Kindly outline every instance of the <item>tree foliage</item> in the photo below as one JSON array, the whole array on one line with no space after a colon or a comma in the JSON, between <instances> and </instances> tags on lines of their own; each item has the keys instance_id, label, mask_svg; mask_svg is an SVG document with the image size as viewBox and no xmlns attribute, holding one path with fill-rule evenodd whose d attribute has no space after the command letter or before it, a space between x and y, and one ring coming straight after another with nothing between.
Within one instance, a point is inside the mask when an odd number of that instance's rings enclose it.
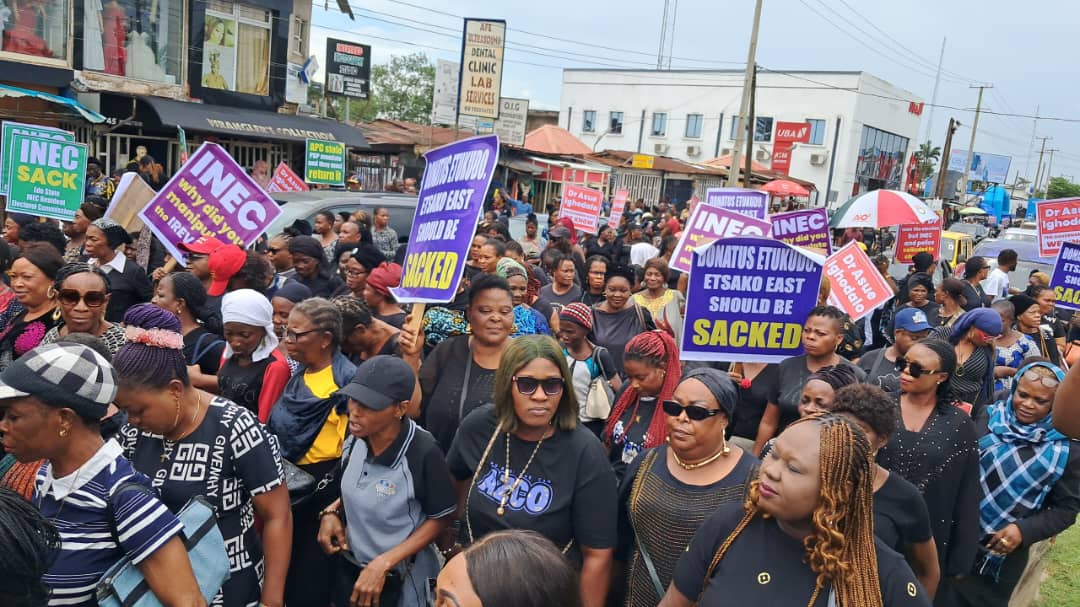
<instances>
[{"instance_id":1,"label":"tree foliage","mask_svg":"<svg viewBox=\"0 0 1080 607\"><path fill-rule=\"evenodd\" d=\"M1046 197L1052 199L1070 197L1080 197L1080 184L1074 183L1063 177L1058 176L1050 179L1046 189Z\"/></svg>"},{"instance_id":2,"label":"tree foliage","mask_svg":"<svg viewBox=\"0 0 1080 607\"><path fill-rule=\"evenodd\" d=\"M919 182L921 182L934 173L937 161L941 158L941 148L934 146L929 142L920 145L919 149L915 152L917 177Z\"/></svg>"},{"instance_id":3,"label":"tree foliage","mask_svg":"<svg viewBox=\"0 0 1080 607\"><path fill-rule=\"evenodd\" d=\"M367 100L353 99L346 103L346 98L339 96L331 97L328 112L330 116L344 118L348 107L348 122L365 122L381 118L408 121L423 124L430 124L434 91L435 67L424 54L419 52L407 55L394 55L386 65L372 65L370 95ZM314 104L320 96L316 90L309 89Z\"/></svg>"}]
</instances>

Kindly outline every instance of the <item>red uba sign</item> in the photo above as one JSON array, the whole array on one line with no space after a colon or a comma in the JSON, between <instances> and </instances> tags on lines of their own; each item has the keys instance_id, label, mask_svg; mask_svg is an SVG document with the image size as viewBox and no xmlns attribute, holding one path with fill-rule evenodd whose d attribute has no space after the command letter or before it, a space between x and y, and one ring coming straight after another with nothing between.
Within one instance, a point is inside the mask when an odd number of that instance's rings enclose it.
<instances>
[{"instance_id":1,"label":"red uba sign","mask_svg":"<svg viewBox=\"0 0 1080 607\"><path fill-rule=\"evenodd\" d=\"M811 127L810 123L800 122L777 122L776 128L775 141L778 143L805 143L809 142Z\"/></svg>"},{"instance_id":2,"label":"red uba sign","mask_svg":"<svg viewBox=\"0 0 1080 607\"><path fill-rule=\"evenodd\" d=\"M791 152L792 148L790 143L782 143L778 141L774 145L774 147L771 164L771 170L785 175L789 174L791 159Z\"/></svg>"}]
</instances>

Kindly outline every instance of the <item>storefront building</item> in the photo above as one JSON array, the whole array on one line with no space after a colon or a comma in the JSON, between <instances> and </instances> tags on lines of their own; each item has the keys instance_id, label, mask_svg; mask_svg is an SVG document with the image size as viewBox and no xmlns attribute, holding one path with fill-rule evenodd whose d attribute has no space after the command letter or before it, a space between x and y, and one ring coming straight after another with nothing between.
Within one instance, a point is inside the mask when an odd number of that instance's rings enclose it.
<instances>
[{"instance_id":1,"label":"storefront building","mask_svg":"<svg viewBox=\"0 0 1080 607\"><path fill-rule=\"evenodd\" d=\"M855 194L879 188L901 189L919 130L923 105L916 96L866 72L822 71L771 72L763 69L758 72L755 99L753 161L770 167L773 172L815 184L812 203L836 206ZM699 165L731 153L735 143L744 76L743 70L606 70L566 69L563 73L559 123L589 147L598 150L617 150L674 158ZM789 126L797 122L810 127L794 142Z\"/></svg>"},{"instance_id":2,"label":"storefront building","mask_svg":"<svg viewBox=\"0 0 1080 607\"><path fill-rule=\"evenodd\" d=\"M307 101L307 90L297 76L308 54L311 0L245 0L238 2L211 0L23 0L8 3L12 15L0 46L0 74L11 74L16 80L0 80L1 84L59 95L77 103L85 112L46 100L6 97L0 100L0 116L7 119L59 126L72 130L111 171L144 154L152 155L170 173L180 164L180 129L185 131L189 154L203 141L216 141L226 147L249 170L256 160L291 162L298 170L303 157L303 143L307 137L343 141L355 149L366 149L364 138L354 127L296 113Z\"/></svg>"}]
</instances>

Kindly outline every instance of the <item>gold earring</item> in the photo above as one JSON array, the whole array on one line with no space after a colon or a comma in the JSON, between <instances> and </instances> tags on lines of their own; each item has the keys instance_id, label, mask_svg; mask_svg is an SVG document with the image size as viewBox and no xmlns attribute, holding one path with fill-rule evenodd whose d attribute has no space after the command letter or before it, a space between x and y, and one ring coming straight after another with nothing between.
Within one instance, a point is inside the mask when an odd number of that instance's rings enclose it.
<instances>
[{"instance_id":1,"label":"gold earring","mask_svg":"<svg viewBox=\"0 0 1080 607\"><path fill-rule=\"evenodd\" d=\"M726 436L722 435L722 449L721 451L723 456L727 456L730 454L731 450L726 439ZM725 430L726 432L726 427Z\"/></svg>"},{"instance_id":2,"label":"gold earring","mask_svg":"<svg viewBox=\"0 0 1080 607\"><path fill-rule=\"evenodd\" d=\"M58 292L56 290L53 286L50 286L47 291L47 298L51 300L56 298L58 296Z\"/></svg>"},{"instance_id":3,"label":"gold earring","mask_svg":"<svg viewBox=\"0 0 1080 607\"><path fill-rule=\"evenodd\" d=\"M54 310L52 315L52 319L54 323L60 321L62 317L62 313L60 308L58 305Z\"/></svg>"},{"instance_id":4,"label":"gold earring","mask_svg":"<svg viewBox=\"0 0 1080 607\"><path fill-rule=\"evenodd\" d=\"M68 429L64 428L63 428L59 431L59 437L64 438L66 438L68 434Z\"/></svg>"}]
</instances>

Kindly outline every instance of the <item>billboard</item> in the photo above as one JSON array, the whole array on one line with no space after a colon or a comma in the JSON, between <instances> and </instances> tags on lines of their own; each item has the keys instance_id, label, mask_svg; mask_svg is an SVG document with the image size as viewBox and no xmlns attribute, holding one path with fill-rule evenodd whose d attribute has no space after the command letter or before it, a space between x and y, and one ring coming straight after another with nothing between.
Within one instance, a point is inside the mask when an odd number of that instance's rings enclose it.
<instances>
[{"instance_id":1,"label":"billboard","mask_svg":"<svg viewBox=\"0 0 1080 607\"><path fill-rule=\"evenodd\" d=\"M368 99L370 88L370 70L371 46L348 42L336 39L328 38L326 54L326 93L361 99Z\"/></svg>"},{"instance_id":2,"label":"billboard","mask_svg":"<svg viewBox=\"0 0 1080 607\"><path fill-rule=\"evenodd\" d=\"M1000 184L1006 183L1012 157L979 152L975 152L971 161L969 180ZM951 150L947 170L961 173L965 171L968 154L967 150Z\"/></svg>"},{"instance_id":3,"label":"billboard","mask_svg":"<svg viewBox=\"0 0 1080 607\"><path fill-rule=\"evenodd\" d=\"M494 120L499 118L506 25L504 20L465 19L458 104L459 114Z\"/></svg>"},{"instance_id":4,"label":"billboard","mask_svg":"<svg viewBox=\"0 0 1080 607\"><path fill-rule=\"evenodd\" d=\"M526 99L502 98L499 118L494 121L493 130L499 137L500 143L518 146L524 146L528 114L530 101Z\"/></svg>"}]
</instances>

